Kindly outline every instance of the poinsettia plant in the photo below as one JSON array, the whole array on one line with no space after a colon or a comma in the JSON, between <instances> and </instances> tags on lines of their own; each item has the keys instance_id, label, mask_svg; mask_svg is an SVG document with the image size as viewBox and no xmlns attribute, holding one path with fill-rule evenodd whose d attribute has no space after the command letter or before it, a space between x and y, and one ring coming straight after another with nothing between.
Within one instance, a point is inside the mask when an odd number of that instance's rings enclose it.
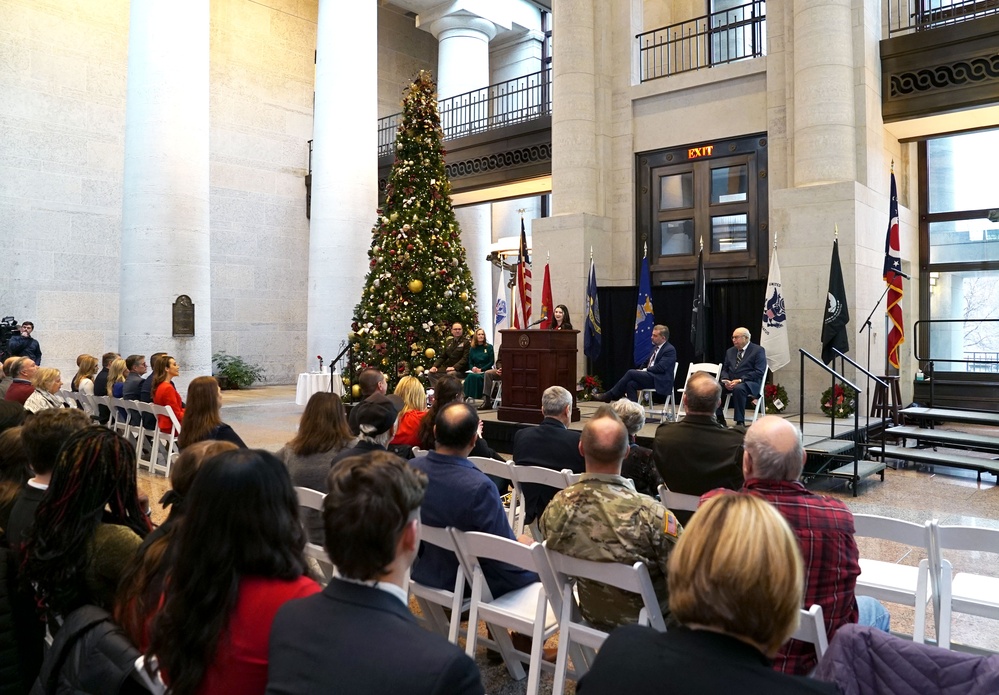
<instances>
[{"instance_id":1,"label":"poinsettia plant","mask_svg":"<svg viewBox=\"0 0 999 695\"><path fill-rule=\"evenodd\" d=\"M594 375L585 375L578 380L577 390L579 393L579 400L588 401L592 400L594 394L602 390L602 384L600 378Z\"/></svg>"}]
</instances>

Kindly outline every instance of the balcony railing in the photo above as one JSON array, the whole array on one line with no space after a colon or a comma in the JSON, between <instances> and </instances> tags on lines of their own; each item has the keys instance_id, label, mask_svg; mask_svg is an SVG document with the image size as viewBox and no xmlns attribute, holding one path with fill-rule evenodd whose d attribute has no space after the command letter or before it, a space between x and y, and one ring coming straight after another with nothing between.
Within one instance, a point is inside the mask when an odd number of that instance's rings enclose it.
<instances>
[{"instance_id":1,"label":"balcony railing","mask_svg":"<svg viewBox=\"0 0 999 695\"><path fill-rule=\"evenodd\" d=\"M888 4L889 10L889 36L901 35L960 23L992 15L999 14L999 0L890 0Z\"/></svg>"},{"instance_id":2,"label":"balcony railing","mask_svg":"<svg viewBox=\"0 0 999 695\"><path fill-rule=\"evenodd\" d=\"M755 0L746 4L637 35L640 54L641 78L642 82L703 68L762 56L766 54L766 0Z\"/></svg>"},{"instance_id":3,"label":"balcony railing","mask_svg":"<svg viewBox=\"0 0 999 695\"><path fill-rule=\"evenodd\" d=\"M442 128L445 140L471 135L502 127L535 120L551 113L552 72L550 68L538 72L444 99L438 102ZM378 157L392 155L397 130L402 117L400 113L380 119L378 123Z\"/></svg>"}]
</instances>

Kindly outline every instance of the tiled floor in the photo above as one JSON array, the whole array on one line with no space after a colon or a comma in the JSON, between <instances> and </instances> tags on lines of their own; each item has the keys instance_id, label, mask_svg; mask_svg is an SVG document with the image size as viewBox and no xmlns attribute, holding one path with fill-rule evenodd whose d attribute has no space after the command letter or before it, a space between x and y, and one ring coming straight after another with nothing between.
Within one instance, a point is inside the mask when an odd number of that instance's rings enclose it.
<instances>
[{"instance_id":1,"label":"tiled floor","mask_svg":"<svg viewBox=\"0 0 999 695\"><path fill-rule=\"evenodd\" d=\"M938 467L934 470L912 468L886 471L884 483L874 477L862 481L856 499L843 481L819 478L808 485L813 489L841 499L856 513L883 515L921 523L930 518L937 518L944 524L985 526L999 529L999 491L994 476L986 474L979 484L973 472ZM295 386L264 387L224 393L223 417L250 446L275 451L293 436L303 407L294 404ZM957 614L953 620L952 638L954 642L999 652L999 622ZM857 539L862 557L916 565L924 555L905 546L872 539ZM478 661L489 693L524 693L525 683L510 681L503 666L488 663L480 649ZM970 571L998 575L997 556L989 553L955 553L950 557L956 571ZM889 604L893 631L911 635L914 611L912 607ZM154 478L143 472L140 476L140 486L149 493L151 499L157 500L170 485L161 477ZM584 423L596 407L584 402L581 406ZM550 690L551 676L542 676L543 692ZM656 424L649 424L643 434L653 435ZM934 635L932 614L928 621L929 637ZM495 411L487 411L482 417L495 418ZM154 519L162 516L154 503ZM807 425L807 434L816 425ZM575 692L570 683L569 692Z\"/></svg>"}]
</instances>

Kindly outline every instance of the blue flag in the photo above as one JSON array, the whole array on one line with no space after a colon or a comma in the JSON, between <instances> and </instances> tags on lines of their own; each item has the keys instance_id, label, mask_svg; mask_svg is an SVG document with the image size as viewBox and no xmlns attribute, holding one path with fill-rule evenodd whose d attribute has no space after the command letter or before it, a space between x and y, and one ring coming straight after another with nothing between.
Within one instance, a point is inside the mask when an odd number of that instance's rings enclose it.
<instances>
[{"instance_id":1,"label":"blue flag","mask_svg":"<svg viewBox=\"0 0 999 695\"><path fill-rule=\"evenodd\" d=\"M595 266L593 259L591 260L586 298L587 312L584 329L584 354L593 361L599 357L601 350L601 334L600 317Z\"/></svg>"},{"instance_id":2,"label":"blue flag","mask_svg":"<svg viewBox=\"0 0 999 695\"><path fill-rule=\"evenodd\" d=\"M651 341L652 330L655 324L653 308L651 297L651 281L647 257L643 259L640 273L635 325L634 352L634 365L642 365L648 360L653 348Z\"/></svg>"}]
</instances>

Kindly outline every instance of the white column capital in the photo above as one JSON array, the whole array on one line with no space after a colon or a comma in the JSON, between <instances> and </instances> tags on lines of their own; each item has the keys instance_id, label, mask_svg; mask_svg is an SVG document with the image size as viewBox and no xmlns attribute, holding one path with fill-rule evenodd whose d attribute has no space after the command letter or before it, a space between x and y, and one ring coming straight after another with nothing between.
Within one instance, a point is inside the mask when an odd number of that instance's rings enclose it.
<instances>
[{"instance_id":1,"label":"white column capital","mask_svg":"<svg viewBox=\"0 0 999 695\"><path fill-rule=\"evenodd\" d=\"M464 12L457 12L432 19L428 21L421 18L418 22L418 26L427 31L440 41L449 38L483 38L487 42L492 40L502 28L490 20Z\"/></svg>"}]
</instances>

